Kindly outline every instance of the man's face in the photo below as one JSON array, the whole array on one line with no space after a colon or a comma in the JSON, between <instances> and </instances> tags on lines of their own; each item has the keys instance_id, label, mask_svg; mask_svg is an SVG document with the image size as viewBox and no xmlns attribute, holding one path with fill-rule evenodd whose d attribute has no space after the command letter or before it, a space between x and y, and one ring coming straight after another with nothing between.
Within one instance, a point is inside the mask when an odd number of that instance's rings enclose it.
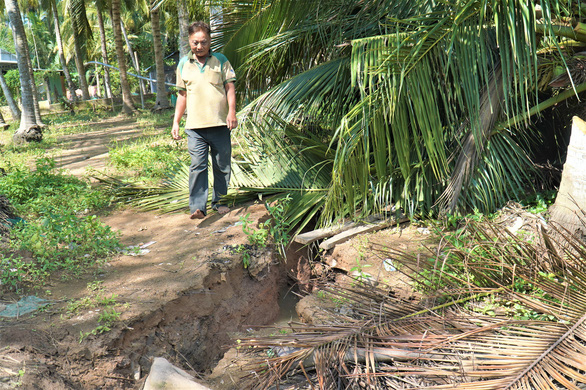
<instances>
[{"instance_id":1,"label":"man's face","mask_svg":"<svg viewBox=\"0 0 586 390\"><path fill-rule=\"evenodd\" d=\"M203 31L198 31L189 36L189 41L190 47L192 51L196 56L200 58L204 58L208 56L210 48L210 37Z\"/></svg>"}]
</instances>

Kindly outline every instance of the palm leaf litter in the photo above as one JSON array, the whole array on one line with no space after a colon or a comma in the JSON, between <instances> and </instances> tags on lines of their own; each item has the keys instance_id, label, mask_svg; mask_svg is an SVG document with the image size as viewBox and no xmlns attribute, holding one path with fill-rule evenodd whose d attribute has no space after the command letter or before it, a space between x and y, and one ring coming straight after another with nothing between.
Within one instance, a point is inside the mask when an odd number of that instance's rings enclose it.
<instances>
[{"instance_id":1,"label":"palm leaf litter","mask_svg":"<svg viewBox=\"0 0 586 390\"><path fill-rule=\"evenodd\" d=\"M379 248L382 258L391 257L402 265L401 271L410 276L426 295L420 302L398 299L385 284L355 282L345 285L319 284L317 296L322 300L327 320L319 324L291 323L284 333L276 332L278 336L252 337L239 340L238 349L253 356L246 367L250 388L285 388L294 381L299 388L348 389L362 388L377 389L583 389L586 385L586 280L586 252L581 241L559 226L539 227L531 238L511 232L494 222L469 222L458 236L445 240L436 248L431 248L427 257Z\"/></svg>"}]
</instances>

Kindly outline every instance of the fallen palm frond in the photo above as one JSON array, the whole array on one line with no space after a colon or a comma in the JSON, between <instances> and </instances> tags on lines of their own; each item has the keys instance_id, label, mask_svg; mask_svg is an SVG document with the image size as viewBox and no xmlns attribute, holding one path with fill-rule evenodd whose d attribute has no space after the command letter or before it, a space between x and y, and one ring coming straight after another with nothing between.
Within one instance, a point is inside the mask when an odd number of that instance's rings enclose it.
<instances>
[{"instance_id":1,"label":"fallen palm frond","mask_svg":"<svg viewBox=\"0 0 586 390\"><path fill-rule=\"evenodd\" d=\"M259 378L255 383L256 388L267 388L278 383L289 371L302 370L308 381L318 388L338 388L445 389L454 388L477 389L580 389L586 382L586 272L586 252L582 244L560 227L550 226L534 233L514 233L493 222L472 222L458 235L448 237L426 257L410 255L380 248L383 258L390 257L403 265L402 271L411 277L430 295L418 304L394 298L388 288L358 282L345 286L321 286L319 295L328 303L329 322L318 325L292 324L291 334L242 340L239 346L270 351L268 357L250 368Z\"/></svg>"}]
</instances>

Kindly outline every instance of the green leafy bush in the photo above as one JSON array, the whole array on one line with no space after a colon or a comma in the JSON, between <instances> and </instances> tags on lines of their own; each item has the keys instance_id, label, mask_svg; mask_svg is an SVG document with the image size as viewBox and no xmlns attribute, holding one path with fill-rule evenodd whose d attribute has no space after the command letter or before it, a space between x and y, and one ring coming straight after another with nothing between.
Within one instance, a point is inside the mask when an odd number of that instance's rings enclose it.
<instances>
[{"instance_id":1,"label":"green leafy bush","mask_svg":"<svg viewBox=\"0 0 586 390\"><path fill-rule=\"evenodd\" d=\"M108 200L105 195L92 189L89 183L70 175L64 175L56 171L54 159L40 158L36 162L36 169L9 167L9 173L5 176L0 178L0 192L10 200L17 210L19 214L25 216L40 215L48 210L65 209L78 213L107 206Z\"/></svg>"},{"instance_id":2,"label":"green leafy bush","mask_svg":"<svg viewBox=\"0 0 586 390\"><path fill-rule=\"evenodd\" d=\"M118 237L107 225L103 225L95 215L78 217L74 213L63 210L57 214L46 214L39 223L27 223L21 222L12 230L10 246L16 251L29 251L35 260L35 265L44 271L50 272L62 269L70 273L78 273L88 266L94 264L96 260L102 259L120 247Z\"/></svg>"},{"instance_id":3,"label":"green leafy bush","mask_svg":"<svg viewBox=\"0 0 586 390\"><path fill-rule=\"evenodd\" d=\"M45 281L53 272L59 272L62 276L67 277L81 273L105 260L108 255L121 247L117 234L104 224L94 215L87 215L92 210L106 206L108 201L105 195L93 189L88 183L69 175L63 175L55 170L55 163L52 159L42 158L37 160L36 170L21 168L13 169L5 176L0 178L0 192L9 198L23 220L11 230L8 245L0 246L0 282L4 287L17 290L22 287Z\"/></svg>"}]
</instances>

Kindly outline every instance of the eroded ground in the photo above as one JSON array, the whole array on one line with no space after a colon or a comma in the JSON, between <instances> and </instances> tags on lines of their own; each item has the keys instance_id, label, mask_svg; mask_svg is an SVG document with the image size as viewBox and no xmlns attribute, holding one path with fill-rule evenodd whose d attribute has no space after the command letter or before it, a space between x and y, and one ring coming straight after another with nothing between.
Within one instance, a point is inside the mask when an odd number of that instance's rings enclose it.
<instances>
[{"instance_id":1,"label":"eroded ground","mask_svg":"<svg viewBox=\"0 0 586 390\"><path fill-rule=\"evenodd\" d=\"M114 211L101 219L120 233L123 244L137 249L114 255L100 271L77 280L56 282L31 293L51 301L51 305L36 314L0 320L0 388L53 389L113 389L140 388L154 357L160 356L203 380L233 343L234 336L260 325L273 324L284 317L278 303L289 287L290 277L298 279L297 291L310 291L315 277L336 279L350 276L383 280L392 284L401 296L408 298L413 294L408 281L397 272L390 257L380 249L420 250L426 236L415 228L394 228L355 238L325 253L324 262L316 261L317 249L295 247L290 248L286 267L270 251L255 259L248 270L242 266L241 255L231 250L248 239L237 222L247 213L253 221L266 220L267 213L264 205L252 203L235 208L227 215L211 214L202 221L189 220L187 212L161 215L130 210ZM59 165L77 175L84 175L88 168L106 170L108 143L115 141L133 140L141 136L141 130L133 122L117 117L99 123L91 132L64 137L63 142L70 146L56 159ZM101 309L83 309L71 314L71 304L99 294L114 298L120 318L111 330L100 334L91 334L97 327ZM216 371L214 386L238 389L238 383L228 375L223 379ZM311 305L302 304L297 307L303 320L311 320ZM19 298L4 296L3 302ZM87 284L100 287L89 291ZM230 361L222 361L223 366L230 366Z\"/></svg>"}]
</instances>

